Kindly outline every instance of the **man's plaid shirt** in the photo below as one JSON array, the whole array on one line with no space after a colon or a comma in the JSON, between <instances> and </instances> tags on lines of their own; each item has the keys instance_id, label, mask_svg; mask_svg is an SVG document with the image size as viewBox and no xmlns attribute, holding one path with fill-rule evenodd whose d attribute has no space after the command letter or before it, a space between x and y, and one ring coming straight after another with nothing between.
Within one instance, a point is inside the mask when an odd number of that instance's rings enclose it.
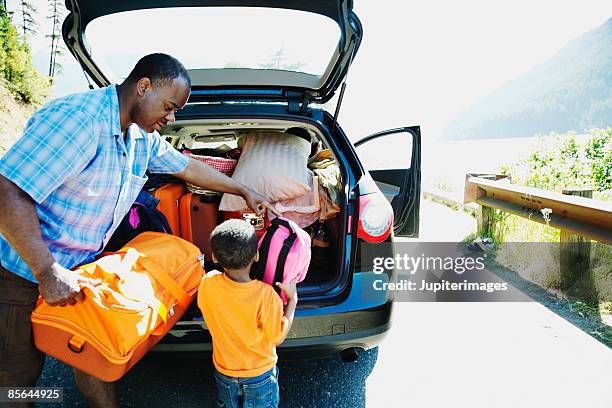
<instances>
[{"instance_id":1,"label":"man's plaid shirt","mask_svg":"<svg viewBox=\"0 0 612 408\"><path fill-rule=\"evenodd\" d=\"M128 211L147 179L145 170L155 173L179 173L187 166L188 158L175 150L155 132L150 134L133 125L128 129L125 141L121 132L118 95L115 84L102 89L62 97L45 105L33 115L26 125L23 135L0 160L0 174L14 183L32 198L40 221L43 239L57 262L68 269L92 261L101 251L124 216ZM0 262L4 268L30 281L37 281L29 268L0 234Z\"/></svg>"}]
</instances>

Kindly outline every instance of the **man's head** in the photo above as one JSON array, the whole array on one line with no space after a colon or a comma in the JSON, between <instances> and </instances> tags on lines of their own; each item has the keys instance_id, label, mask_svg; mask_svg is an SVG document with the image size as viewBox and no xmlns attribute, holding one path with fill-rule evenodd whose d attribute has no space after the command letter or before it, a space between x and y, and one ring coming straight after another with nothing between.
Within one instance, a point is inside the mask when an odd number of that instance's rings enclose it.
<instances>
[{"instance_id":1,"label":"man's head","mask_svg":"<svg viewBox=\"0 0 612 408\"><path fill-rule=\"evenodd\" d=\"M128 113L131 120L147 132L158 130L167 123L174 121L174 113L185 105L190 93L191 81L185 68L177 59L165 54L158 53L148 55L140 59L121 86L128 90L132 102Z\"/></svg>"},{"instance_id":2,"label":"man's head","mask_svg":"<svg viewBox=\"0 0 612 408\"><path fill-rule=\"evenodd\" d=\"M257 260L258 240L254 229L252 225L244 220L232 219L224 222L216 227L211 234L211 248L213 256L213 260L218 263L224 268L233 270L246 268L255 260Z\"/></svg>"}]
</instances>

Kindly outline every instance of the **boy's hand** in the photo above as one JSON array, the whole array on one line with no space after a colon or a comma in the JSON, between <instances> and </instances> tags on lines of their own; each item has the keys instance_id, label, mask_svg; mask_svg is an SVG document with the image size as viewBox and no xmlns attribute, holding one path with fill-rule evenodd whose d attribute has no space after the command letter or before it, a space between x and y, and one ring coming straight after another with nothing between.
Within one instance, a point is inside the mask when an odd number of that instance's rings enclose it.
<instances>
[{"instance_id":1,"label":"boy's hand","mask_svg":"<svg viewBox=\"0 0 612 408\"><path fill-rule=\"evenodd\" d=\"M288 302L293 300L297 301L297 296L296 279L294 279L288 284L284 284L280 282L276 282L276 286L277 286L284 292L286 297L287 297Z\"/></svg>"}]
</instances>

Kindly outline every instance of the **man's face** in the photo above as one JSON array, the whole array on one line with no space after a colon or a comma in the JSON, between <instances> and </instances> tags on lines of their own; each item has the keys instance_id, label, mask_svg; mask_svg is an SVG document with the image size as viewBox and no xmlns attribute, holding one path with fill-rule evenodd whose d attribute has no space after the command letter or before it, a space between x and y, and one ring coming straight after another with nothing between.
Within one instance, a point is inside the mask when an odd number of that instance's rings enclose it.
<instances>
[{"instance_id":1,"label":"man's face","mask_svg":"<svg viewBox=\"0 0 612 408\"><path fill-rule=\"evenodd\" d=\"M182 108L186 103L190 93L190 89L185 81L180 78L175 79L171 82L166 81L152 84L149 78L143 78L136 84L136 91L138 95L137 103L131 114L132 118L139 127L150 133L154 131L158 131L168 123L174 122L175 118L174 115L177 110Z\"/></svg>"}]
</instances>

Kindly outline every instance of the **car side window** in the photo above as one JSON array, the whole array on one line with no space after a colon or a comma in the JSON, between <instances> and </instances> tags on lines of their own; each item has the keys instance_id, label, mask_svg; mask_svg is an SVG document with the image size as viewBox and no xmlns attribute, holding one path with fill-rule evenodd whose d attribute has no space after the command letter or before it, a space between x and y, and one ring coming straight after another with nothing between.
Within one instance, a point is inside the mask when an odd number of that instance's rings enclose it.
<instances>
[{"instance_id":1,"label":"car side window","mask_svg":"<svg viewBox=\"0 0 612 408\"><path fill-rule=\"evenodd\" d=\"M365 169L369 170L405 169L410 168L412 159L413 139L402 132L400 133L387 135L376 138L356 147L356 151Z\"/></svg>"}]
</instances>

